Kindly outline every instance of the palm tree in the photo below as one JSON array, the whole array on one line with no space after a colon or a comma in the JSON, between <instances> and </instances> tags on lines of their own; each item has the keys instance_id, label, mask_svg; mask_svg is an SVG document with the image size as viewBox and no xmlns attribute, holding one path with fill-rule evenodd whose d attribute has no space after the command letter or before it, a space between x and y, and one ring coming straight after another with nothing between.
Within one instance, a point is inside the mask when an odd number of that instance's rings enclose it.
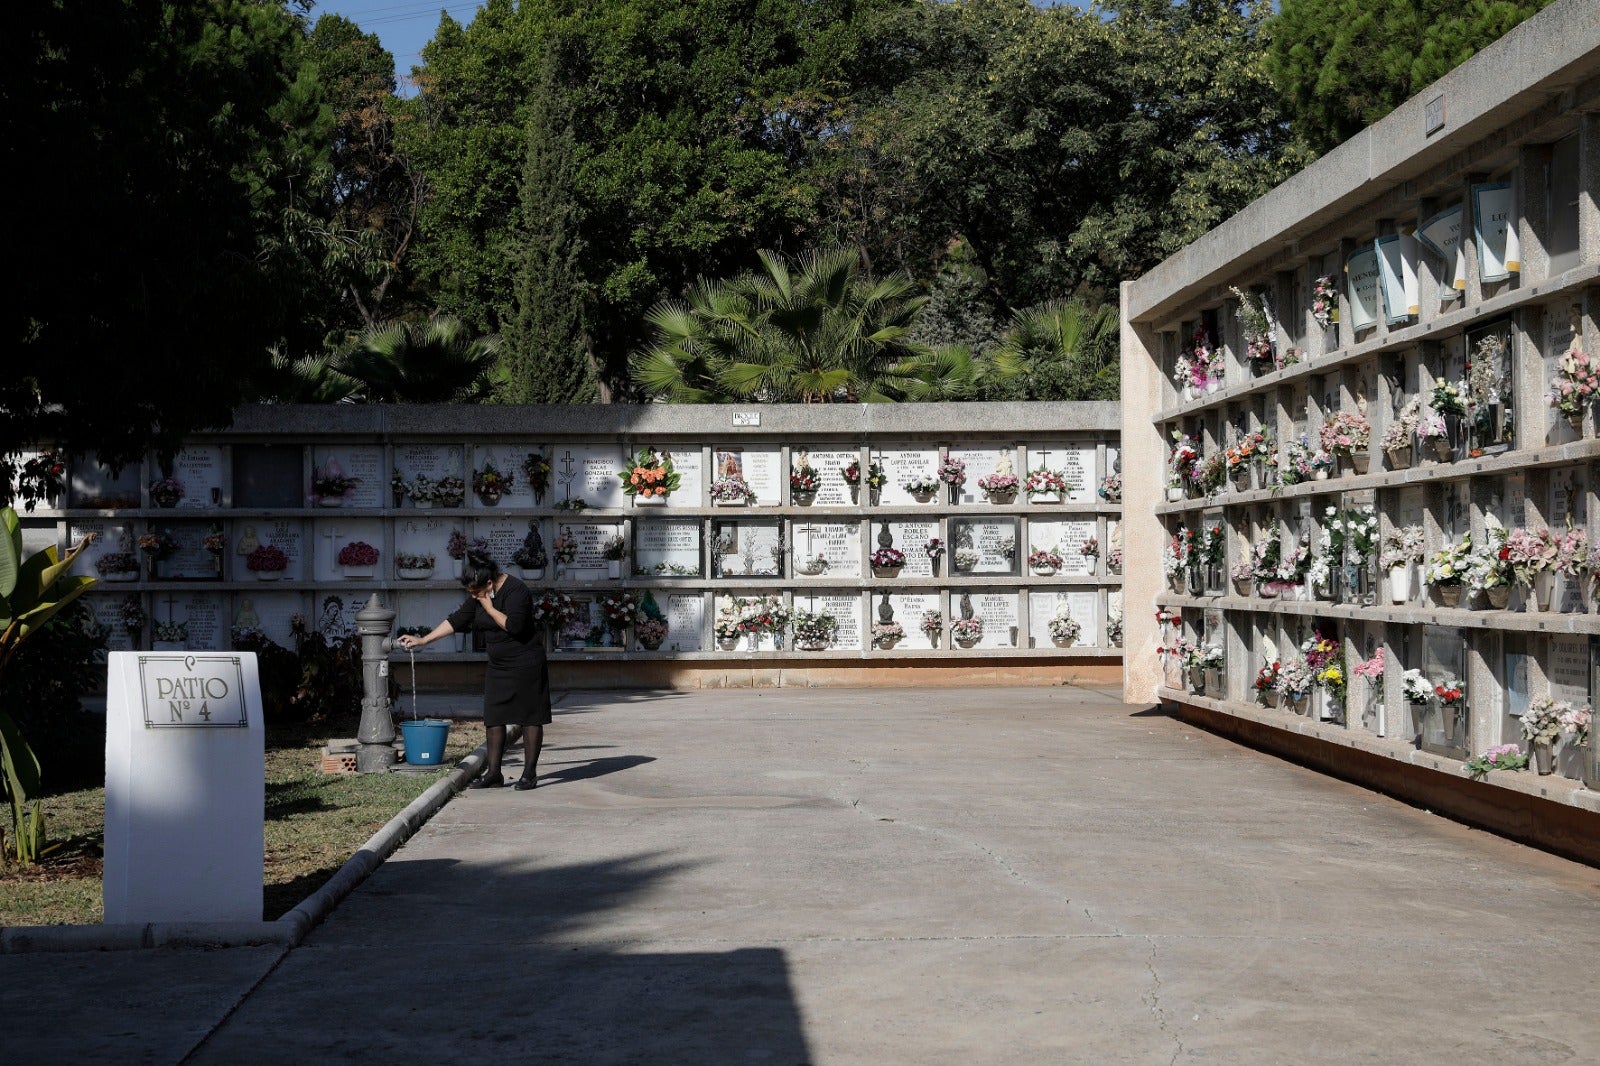
<instances>
[{"instance_id":1,"label":"palm tree","mask_svg":"<svg viewBox=\"0 0 1600 1066\"><path fill-rule=\"evenodd\" d=\"M684 403L733 402L879 402L903 399L933 367L934 354L907 338L925 299L903 273L875 280L861 273L856 252L836 250L810 253L792 265L774 252L760 252L762 270L724 281L702 281L681 301L664 301L646 316L656 335L630 362L634 383L648 396Z\"/></svg>"},{"instance_id":2,"label":"palm tree","mask_svg":"<svg viewBox=\"0 0 1600 1066\"><path fill-rule=\"evenodd\" d=\"M1006 338L994 354L991 375L1001 382L1011 384L1010 392L1018 398L1041 400L1115 400L1119 397L1120 377L1115 341L1119 323L1117 308L1109 305L1092 306L1078 299L1043 303L1018 313Z\"/></svg>"},{"instance_id":3,"label":"palm tree","mask_svg":"<svg viewBox=\"0 0 1600 1066\"><path fill-rule=\"evenodd\" d=\"M471 337L464 323L452 317L436 317L422 324L395 322L363 332L351 349L334 358L331 369L358 382L358 397L368 402L418 403L469 403L485 399L491 392L500 343L498 336Z\"/></svg>"}]
</instances>

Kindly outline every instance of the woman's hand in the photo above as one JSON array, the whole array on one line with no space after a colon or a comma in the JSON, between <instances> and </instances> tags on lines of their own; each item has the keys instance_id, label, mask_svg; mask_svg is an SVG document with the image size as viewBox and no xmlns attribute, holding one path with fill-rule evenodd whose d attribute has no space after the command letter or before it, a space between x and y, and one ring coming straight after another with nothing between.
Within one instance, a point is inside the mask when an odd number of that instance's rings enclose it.
<instances>
[{"instance_id":1,"label":"woman's hand","mask_svg":"<svg viewBox=\"0 0 1600 1066\"><path fill-rule=\"evenodd\" d=\"M471 594L473 598L482 606L486 609L492 607L493 589L487 586Z\"/></svg>"},{"instance_id":2,"label":"woman's hand","mask_svg":"<svg viewBox=\"0 0 1600 1066\"><path fill-rule=\"evenodd\" d=\"M406 634L397 638L396 642L404 649L409 650L422 646L425 642L422 638L410 634Z\"/></svg>"}]
</instances>

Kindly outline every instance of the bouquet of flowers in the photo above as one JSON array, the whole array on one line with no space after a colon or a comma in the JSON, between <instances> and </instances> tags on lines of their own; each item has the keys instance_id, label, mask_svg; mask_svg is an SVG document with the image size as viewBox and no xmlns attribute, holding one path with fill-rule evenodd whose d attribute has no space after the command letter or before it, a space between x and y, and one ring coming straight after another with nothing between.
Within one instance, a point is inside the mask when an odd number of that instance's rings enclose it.
<instances>
[{"instance_id":1,"label":"bouquet of flowers","mask_svg":"<svg viewBox=\"0 0 1600 1066\"><path fill-rule=\"evenodd\" d=\"M1415 432L1419 441L1425 444L1429 441L1447 438L1448 430L1444 417L1440 414L1432 411L1426 411L1419 416Z\"/></svg>"},{"instance_id":2,"label":"bouquet of flowers","mask_svg":"<svg viewBox=\"0 0 1600 1066\"><path fill-rule=\"evenodd\" d=\"M652 646L658 646L667 637L669 630L669 625L665 620L654 619L639 615L635 621L635 635L637 640L648 648Z\"/></svg>"},{"instance_id":3,"label":"bouquet of flowers","mask_svg":"<svg viewBox=\"0 0 1600 1066\"><path fill-rule=\"evenodd\" d=\"M602 557L608 561L620 561L625 553L625 540L621 534L614 534L605 541L602 547Z\"/></svg>"},{"instance_id":4,"label":"bouquet of flowers","mask_svg":"<svg viewBox=\"0 0 1600 1066\"><path fill-rule=\"evenodd\" d=\"M458 508L465 502L466 488L465 480L460 477L451 475L440 478L434 488L435 497L441 506L448 508Z\"/></svg>"},{"instance_id":5,"label":"bouquet of flowers","mask_svg":"<svg viewBox=\"0 0 1600 1066\"><path fill-rule=\"evenodd\" d=\"M485 463L483 468L474 472L472 482L473 491L480 496L502 496L511 492L514 484L513 474L499 471L493 463Z\"/></svg>"},{"instance_id":6,"label":"bouquet of flowers","mask_svg":"<svg viewBox=\"0 0 1600 1066\"><path fill-rule=\"evenodd\" d=\"M1098 493L1101 498L1109 502L1120 502L1122 498L1122 475L1116 472L1108 474L1102 481Z\"/></svg>"},{"instance_id":7,"label":"bouquet of flowers","mask_svg":"<svg viewBox=\"0 0 1600 1066\"><path fill-rule=\"evenodd\" d=\"M1421 525L1394 526L1382 537L1382 548L1380 554L1380 566L1387 570L1422 562L1425 552L1425 535Z\"/></svg>"},{"instance_id":8,"label":"bouquet of flowers","mask_svg":"<svg viewBox=\"0 0 1600 1066\"><path fill-rule=\"evenodd\" d=\"M1587 743L1592 722L1592 709L1590 705L1579 707L1562 701L1565 706L1557 704L1558 716L1562 733L1573 744L1582 744Z\"/></svg>"},{"instance_id":9,"label":"bouquet of flowers","mask_svg":"<svg viewBox=\"0 0 1600 1066\"><path fill-rule=\"evenodd\" d=\"M871 567L879 569L889 569L903 567L905 560L905 556L901 551L892 547L881 547L874 550L870 557Z\"/></svg>"},{"instance_id":10,"label":"bouquet of flowers","mask_svg":"<svg viewBox=\"0 0 1600 1066\"><path fill-rule=\"evenodd\" d=\"M1277 579L1279 584L1300 584L1305 580L1309 572L1312 560L1312 552L1308 534L1302 534L1297 544L1284 554L1278 568Z\"/></svg>"},{"instance_id":11,"label":"bouquet of flowers","mask_svg":"<svg viewBox=\"0 0 1600 1066\"><path fill-rule=\"evenodd\" d=\"M1422 415L1420 398L1412 397L1389 422L1380 441L1381 447L1387 452L1411 447L1413 435L1417 434L1418 425Z\"/></svg>"},{"instance_id":12,"label":"bouquet of flowers","mask_svg":"<svg viewBox=\"0 0 1600 1066\"><path fill-rule=\"evenodd\" d=\"M1424 579L1427 583L1443 587L1456 586L1463 584L1470 570L1473 559L1473 546L1470 531L1459 542L1445 545L1431 556L1424 572Z\"/></svg>"},{"instance_id":13,"label":"bouquet of flowers","mask_svg":"<svg viewBox=\"0 0 1600 1066\"><path fill-rule=\"evenodd\" d=\"M938 480L948 485L955 486L963 485L966 481L966 474L964 461L945 455L941 460L937 473Z\"/></svg>"},{"instance_id":14,"label":"bouquet of flowers","mask_svg":"<svg viewBox=\"0 0 1600 1066\"><path fill-rule=\"evenodd\" d=\"M1377 691L1380 702L1386 664L1385 649L1380 645L1371 658L1361 661L1353 668L1352 673L1363 678Z\"/></svg>"},{"instance_id":15,"label":"bouquet of flowers","mask_svg":"<svg viewBox=\"0 0 1600 1066\"><path fill-rule=\"evenodd\" d=\"M1518 583L1531 586L1536 575L1556 569L1559 554L1559 550L1549 529L1533 531L1522 528L1511 530L1504 547L1505 560L1511 568Z\"/></svg>"},{"instance_id":16,"label":"bouquet of flowers","mask_svg":"<svg viewBox=\"0 0 1600 1066\"><path fill-rule=\"evenodd\" d=\"M412 501L420 506L425 506L439 499L441 483L434 480L423 474L419 474L416 478L404 486L404 492Z\"/></svg>"},{"instance_id":17,"label":"bouquet of flowers","mask_svg":"<svg viewBox=\"0 0 1600 1066\"><path fill-rule=\"evenodd\" d=\"M1315 680L1314 672L1304 659L1296 655L1281 661L1278 665L1278 674L1275 686L1281 694L1293 700L1300 699L1310 692Z\"/></svg>"},{"instance_id":18,"label":"bouquet of flowers","mask_svg":"<svg viewBox=\"0 0 1600 1066\"><path fill-rule=\"evenodd\" d=\"M1215 523L1201 528L1197 543L1197 554L1192 557L1195 565L1203 567L1220 567L1225 559L1226 537L1220 524ZM1098 544L1093 537L1086 541L1084 555L1098 555ZM1090 545L1095 549L1089 552Z\"/></svg>"},{"instance_id":19,"label":"bouquet of flowers","mask_svg":"<svg viewBox=\"0 0 1600 1066\"><path fill-rule=\"evenodd\" d=\"M945 550L944 542L939 538L931 538L925 543L924 548L925 552L931 560L936 560Z\"/></svg>"},{"instance_id":20,"label":"bouquet of flowers","mask_svg":"<svg viewBox=\"0 0 1600 1066\"><path fill-rule=\"evenodd\" d=\"M667 497L680 486L681 478L670 457L666 457L650 448L641 448L627 468L617 474L622 483L624 493L630 497ZM543 463L542 457L530 454L529 461L536 459ZM540 490L535 489L536 493L543 495ZM545 468L548 479L548 464Z\"/></svg>"},{"instance_id":21,"label":"bouquet of flowers","mask_svg":"<svg viewBox=\"0 0 1600 1066\"><path fill-rule=\"evenodd\" d=\"M864 475L859 461L853 461L843 469L841 476L846 483L853 487L858 487L864 483L870 488L880 488L886 483L887 477L881 464L877 462L869 462Z\"/></svg>"},{"instance_id":22,"label":"bouquet of flowers","mask_svg":"<svg viewBox=\"0 0 1600 1066\"><path fill-rule=\"evenodd\" d=\"M1435 685L1418 669L1408 669L1402 673L1402 693L1408 704L1421 705L1430 702L1435 694Z\"/></svg>"},{"instance_id":23,"label":"bouquet of flowers","mask_svg":"<svg viewBox=\"0 0 1600 1066\"><path fill-rule=\"evenodd\" d=\"M117 551L101 555L95 562L95 569L102 575L137 572L139 568L137 557L133 552Z\"/></svg>"},{"instance_id":24,"label":"bouquet of flowers","mask_svg":"<svg viewBox=\"0 0 1600 1066\"><path fill-rule=\"evenodd\" d=\"M963 572L972 570L978 562L980 557L978 552L972 549L958 548L954 553L953 559L956 570Z\"/></svg>"},{"instance_id":25,"label":"bouquet of flowers","mask_svg":"<svg viewBox=\"0 0 1600 1066\"><path fill-rule=\"evenodd\" d=\"M552 547L554 557L558 564L568 565L575 561L578 549L578 545L575 537L570 530L565 529L555 538Z\"/></svg>"},{"instance_id":26,"label":"bouquet of flowers","mask_svg":"<svg viewBox=\"0 0 1600 1066\"><path fill-rule=\"evenodd\" d=\"M1580 581L1590 572L1589 567L1590 552L1586 531L1581 527L1575 527L1555 536L1557 551L1556 569L1565 576Z\"/></svg>"},{"instance_id":27,"label":"bouquet of flowers","mask_svg":"<svg viewBox=\"0 0 1600 1066\"><path fill-rule=\"evenodd\" d=\"M522 467L528 484L537 504L541 502L548 489L553 468L541 452L531 452L526 454ZM670 459L668 465L670 469Z\"/></svg>"},{"instance_id":28,"label":"bouquet of flowers","mask_svg":"<svg viewBox=\"0 0 1600 1066\"><path fill-rule=\"evenodd\" d=\"M246 557L246 567L251 572L282 572L287 568L288 562L287 556L282 550L271 544L266 544L250 552Z\"/></svg>"},{"instance_id":29,"label":"bouquet of flowers","mask_svg":"<svg viewBox=\"0 0 1600 1066\"><path fill-rule=\"evenodd\" d=\"M432 570L436 564L436 558L433 554L420 553L416 554L403 552L397 552L395 559L395 565L398 570Z\"/></svg>"},{"instance_id":30,"label":"bouquet of flowers","mask_svg":"<svg viewBox=\"0 0 1600 1066\"><path fill-rule=\"evenodd\" d=\"M923 611L920 623L920 629L930 637L936 637L943 632L944 624L944 617L941 611L934 609Z\"/></svg>"},{"instance_id":31,"label":"bouquet of flowers","mask_svg":"<svg viewBox=\"0 0 1600 1066\"><path fill-rule=\"evenodd\" d=\"M1194 440L1187 435L1174 429L1172 436L1174 442L1169 454L1168 464L1169 476L1169 484L1178 488L1199 483L1199 473L1198 468L1200 453L1198 446Z\"/></svg>"},{"instance_id":32,"label":"bouquet of flowers","mask_svg":"<svg viewBox=\"0 0 1600 1066\"><path fill-rule=\"evenodd\" d=\"M1314 452L1306 435L1302 433L1298 439L1289 441L1280 462L1280 478L1285 485L1291 485L1310 480L1319 466L1331 465L1331 457L1323 453ZM1320 463L1313 462L1319 455L1326 456L1327 461Z\"/></svg>"},{"instance_id":33,"label":"bouquet of flowers","mask_svg":"<svg viewBox=\"0 0 1600 1066\"><path fill-rule=\"evenodd\" d=\"M1124 617L1120 599L1114 599L1108 607L1107 616L1107 638L1115 645L1120 645L1123 638Z\"/></svg>"},{"instance_id":34,"label":"bouquet of flowers","mask_svg":"<svg viewBox=\"0 0 1600 1066\"><path fill-rule=\"evenodd\" d=\"M469 540L461 530L453 530L448 538L447 547L447 555L454 560L463 560L468 551L487 553L489 549L487 540L480 537L474 537Z\"/></svg>"},{"instance_id":35,"label":"bouquet of flowers","mask_svg":"<svg viewBox=\"0 0 1600 1066\"><path fill-rule=\"evenodd\" d=\"M169 621L164 622L156 621L153 632L153 640L159 642L186 643L189 637L188 627L186 621Z\"/></svg>"},{"instance_id":36,"label":"bouquet of flowers","mask_svg":"<svg viewBox=\"0 0 1600 1066\"><path fill-rule=\"evenodd\" d=\"M1098 558L1100 552L1097 538L1093 537L1089 537L1080 548L1080 555L1091 559Z\"/></svg>"},{"instance_id":37,"label":"bouquet of flowers","mask_svg":"<svg viewBox=\"0 0 1600 1066\"><path fill-rule=\"evenodd\" d=\"M1560 736L1562 728L1561 713L1573 711L1572 704L1566 701L1556 701L1545 695L1531 701L1521 720L1522 737L1531 744L1547 743L1554 744Z\"/></svg>"},{"instance_id":38,"label":"bouquet of flowers","mask_svg":"<svg viewBox=\"0 0 1600 1066\"><path fill-rule=\"evenodd\" d=\"M544 593L535 607L533 614L534 622L552 630L558 630L579 620L581 608L576 599L569 594L552 590Z\"/></svg>"},{"instance_id":39,"label":"bouquet of flowers","mask_svg":"<svg viewBox=\"0 0 1600 1066\"><path fill-rule=\"evenodd\" d=\"M1108 568L1114 571L1122 568L1124 561L1123 549L1120 547L1112 547L1107 554L1107 562Z\"/></svg>"},{"instance_id":40,"label":"bouquet of flowers","mask_svg":"<svg viewBox=\"0 0 1600 1066\"><path fill-rule=\"evenodd\" d=\"M149 557L158 560L164 560L169 558L178 550L179 545L173 536L166 530L157 531L153 530L137 537L138 548Z\"/></svg>"},{"instance_id":41,"label":"bouquet of flowers","mask_svg":"<svg viewBox=\"0 0 1600 1066\"><path fill-rule=\"evenodd\" d=\"M1316 278L1313 284L1311 310L1313 318L1321 329L1327 330L1332 325L1340 300L1340 295L1335 276L1331 275L1324 275Z\"/></svg>"},{"instance_id":42,"label":"bouquet of flowers","mask_svg":"<svg viewBox=\"0 0 1600 1066\"><path fill-rule=\"evenodd\" d=\"M1323 636L1320 631L1314 629L1311 637L1302 643L1300 649L1309 667L1314 671L1321 672L1343 655L1340 643L1335 639Z\"/></svg>"},{"instance_id":43,"label":"bouquet of flowers","mask_svg":"<svg viewBox=\"0 0 1600 1066\"><path fill-rule=\"evenodd\" d=\"M790 479L791 497L796 498L814 496L820 487L820 476L808 462L791 468Z\"/></svg>"},{"instance_id":44,"label":"bouquet of flowers","mask_svg":"<svg viewBox=\"0 0 1600 1066\"><path fill-rule=\"evenodd\" d=\"M984 627L982 619L977 617L970 618L952 617L950 624L950 630L953 638L959 641L976 641L982 638Z\"/></svg>"},{"instance_id":45,"label":"bouquet of flowers","mask_svg":"<svg viewBox=\"0 0 1600 1066\"><path fill-rule=\"evenodd\" d=\"M542 536L536 522L530 522L529 529L521 545L513 555L512 563L520 568L529 569L543 569L548 563L548 556L542 540Z\"/></svg>"},{"instance_id":46,"label":"bouquet of flowers","mask_svg":"<svg viewBox=\"0 0 1600 1066\"><path fill-rule=\"evenodd\" d=\"M978 487L987 495L1000 495L1017 492L1019 485L1019 480L1014 474L1004 473L993 473L977 480Z\"/></svg>"},{"instance_id":47,"label":"bouquet of flowers","mask_svg":"<svg viewBox=\"0 0 1600 1066\"><path fill-rule=\"evenodd\" d=\"M149 491L151 500L159 507L168 508L175 506L185 495L184 485L178 480L170 476L162 478L151 484Z\"/></svg>"},{"instance_id":48,"label":"bouquet of flowers","mask_svg":"<svg viewBox=\"0 0 1600 1066\"><path fill-rule=\"evenodd\" d=\"M1515 744L1493 745L1484 753L1463 763L1463 770L1475 779L1481 779L1494 770L1525 770L1529 763L1528 756Z\"/></svg>"},{"instance_id":49,"label":"bouquet of flowers","mask_svg":"<svg viewBox=\"0 0 1600 1066\"><path fill-rule=\"evenodd\" d=\"M1337 537L1337 549L1334 553L1335 559L1343 558L1363 566L1373 557L1376 546L1378 519L1372 507L1368 507L1335 511L1333 507L1328 508L1326 525L1331 535Z\"/></svg>"},{"instance_id":50,"label":"bouquet of flowers","mask_svg":"<svg viewBox=\"0 0 1600 1066\"><path fill-rule=\"evenodd\" d=\"M602 596L598 602L602 616L607 626L614 631L620 631L632 623L638 611L639 604L630 591L615 591Z\"/></svg>"},{"instance_id":51,"label":"bouquet of flowers","mask_svg":"<svg viewBox=\"0 0 1600 1066\"><path fill-rule=\"evenodd\" d=\"M1281 664L1279 660L1267 661L1258 671L1253 682L1253 688L1258 693L1262 693L1279 690L1279 683Z\"/></svg>"},{"instance_id":52,"label":"bouquet of flowers","mask_svg":"<svg viewBox=\"0 0 1600 1066\"><path fill-rule=\"evenodd\" d=\"M728 475L717 479L710 486L710 496L715 501L733 501L737 500L752 501L756 500L756 495L743 478L737 475Z\"/></svg>"},{"instance_id":53,"label":"bouquet of flowers","mask_svg":"<svg viewBox=\"0 0 1600 1066\"><path fill-rule=\"evenodd\" d=\"M140 632L149 620L143 608L138 594L130 594L124 598L119 608L120 619L124 629L132 633Z\"/></svg>"},{"instance_id":54,"label":"bouquet of flowers","mask_svg":"<svg viewBox=\"0 0 1600 1066\"><path fill-rule=\"evenodd\" d=\"M213 522L202 541L203 548L212 555L219 556L226 550L228 539L221 525Z\"/></svg>"},{"instance_id":55,"label":"bouquet of flowers","mask_svg":"<svg viewBox=\"0 0 1600 1066\"><path fill-rule=\"evenodd\" d=\"M889 622L875 622L872 626L872 641L875 646L888 646L905 637L905 631L902 625L894 620Z\"/></svg>"},{"instance_id":56,"label":"bouquet of flowers","mask_svg":"<svg viewBox=\"0 0 1600 1066\"><path fill-rule=\"evenodd\" d=\"M1348 454L1365 450L1370 446L1371 426L1366 416L1359 413L1341 410L1325 420L1319 431L1319 442L1322 450L1329 453L1338 451Z\"/></svg>"},{"instance_id":57,"label":"bouquet of flowers","mask_svg":"<svg viewBox=\"0 0 1600 1066\"><path fill-rule=\"evenodd\" d=\"M793 612L792 627L796 644L831 644L836 635L838 626L837 618L828 612L812 612L802 609L798 609Z\"/></svg>"},{"instance_id":58,"label":"bouquet of flowers","mask_svg":"<svg viewBox=\"0 0 1600 1066\"><path fill-rule=\"evenodd\" d=\"M1575 338L1571 346L1558 362L1551 388L1550 403L1564 416L1570 419L1581 418L1584 409L1600 392L1600 366L1580 348L1581 338Z\"/></svg>"},{"instance_id":59,"label":"bouquet of flowers","mask_svg":"<svg viewBox=\"0 0 1600 1066\"><path fill-rule=\"evenodd\" d=\"M1229 573L1230 579L1234 581L1247 584L1253 581L1255 577L1255 567L1253 563L1248 561L1241 561L1230 568Z\"/></svg>"},{"instance_id":60,"label":"bouquet of flowers","mask_svg":"<svg viewBox=\"0 0 1600 1066\"><path fill-rule=\"evenodd\" d=\"M1026 491L1030 494L1038 494L1063 493L1069 491L1069 486L1061 473L1047 468L1039 468L1030 472L1025 483Z\"/></svg>"},{"instance_id":61,"label":"bouquet of flowers","mask_svg":"<svg viewBox=\"0 0 1600 1066\"><path fill-rule=\"evenodd\" d=\"M341 566L371 566L376 565L380 554L377 548L363 541L348 542L337 554L337 563Z\"/></svg>"},{"instance_id":62,"label":"bouquet of flowers","mask_svg":"<svg viewBox=\"0 0 1600 1066\"><path fill-rule=\"evenodd\" d=\"M1054 570L1060 568L1062 564L1062 557L1052 549L1035 549L1028 555L1028 565L1032 568L1046 568Z\"/></svg>"},{"instance_id":63,"label":"bouquet of flowers","mask_svg":"<svg viewBox=\"0 0 1600 1066\"><path fill-rule=\"evenodd\" d=\"M1076 641L1081 634L1082 626L1071 615L1066 605L1062 604L1048 621L1047 625L1052 640L1063 645L1070 645Z\"/></svg>"},{"instance_id":64,"label":"bouquet of flowers","mask_svg":"<svg viewBox=\"0 0 1600 1066\"><path fill-rule=\"evenodd\" d=\"M1465 381L1452 382L1440 379L1436 381L1432 389L1429 402L1432 409L1436 414L1463 416L1467 413L1467 405L1465 396L1467 389Z\"/></svg>"},{"instance_id":65,"label":"bouquet of flowers","mask_svg":"<svg viewBox=\"0 0 1600 1066\"><path fill-rule=\"evenodd\" d=\"M1193 564L1191 559L1194 549L1194 533L1185 526L1181 526L1170 539L1164 550L1164 570L1168 577L1180 578Z\"/></svg>"},{"instance_id":66,"label":"bouquet of flowers","mask_svg":"<svg viewBox=\"0 0 1600 1066\"><path fill-rule=\"evenodd\" d=\"M910 478L901 485L905 492L914 496L930 496L937 492L941 483L938 477L920 475Z\"/></svg>"},{"instance_id":67,"label":"bouquet of flowers","mask_svg":"<svg viewBox=\"0 0 1600 1066\"><path fill-rule=\"evenodd\" d=\"M554 504L554 509L558 511L577 512L581 512L587 508L587 501L581 497L573 497L559 501Z\"/></svg>"}]
</instances>

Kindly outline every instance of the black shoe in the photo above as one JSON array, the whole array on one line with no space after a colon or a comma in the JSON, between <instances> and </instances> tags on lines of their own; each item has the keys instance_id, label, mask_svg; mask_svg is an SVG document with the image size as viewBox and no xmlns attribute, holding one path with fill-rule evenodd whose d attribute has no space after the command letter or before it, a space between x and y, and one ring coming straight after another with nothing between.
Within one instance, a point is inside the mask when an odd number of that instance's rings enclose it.
<instances>
[{"instance_id":1,"label":"black shoe","mask_svg":"<svg viewBox=\"0 0 1600 1066\"><path fill-rule=\"evenodd\" d=\"M501 787L505 784L504 777L499 773L480 778L470 783L467 787L471 789L496 788Z\"/></svg>"},{"instance_id":2,"label":"black shoe","mask_svg":"<svg viewBox=\"0 0 1600 1066\"><path fill-rule=\"evenodd\" d=\"M524 776L519 779L513 786L515 790L520 791L533 790L538 786L535 778Z\"/></svg>"}]
</instances>

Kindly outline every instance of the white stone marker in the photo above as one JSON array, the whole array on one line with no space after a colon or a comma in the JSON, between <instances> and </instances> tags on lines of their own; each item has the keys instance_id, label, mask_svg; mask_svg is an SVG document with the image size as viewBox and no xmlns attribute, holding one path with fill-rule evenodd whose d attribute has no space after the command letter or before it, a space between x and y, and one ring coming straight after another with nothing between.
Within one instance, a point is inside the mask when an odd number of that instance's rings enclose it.
<instances>
[{"instance_id":1,"label":"white stone marker","mask_svg":"<svg viewBox=\"0 0 1600 1066\"><path fill-rule=\"evenodd\" d=\"M258 921L262 920L264 856L264 741L262 705L255 653L115 653L108 656L104 887L105 923Z\"/></svg>"}]
</instances>

